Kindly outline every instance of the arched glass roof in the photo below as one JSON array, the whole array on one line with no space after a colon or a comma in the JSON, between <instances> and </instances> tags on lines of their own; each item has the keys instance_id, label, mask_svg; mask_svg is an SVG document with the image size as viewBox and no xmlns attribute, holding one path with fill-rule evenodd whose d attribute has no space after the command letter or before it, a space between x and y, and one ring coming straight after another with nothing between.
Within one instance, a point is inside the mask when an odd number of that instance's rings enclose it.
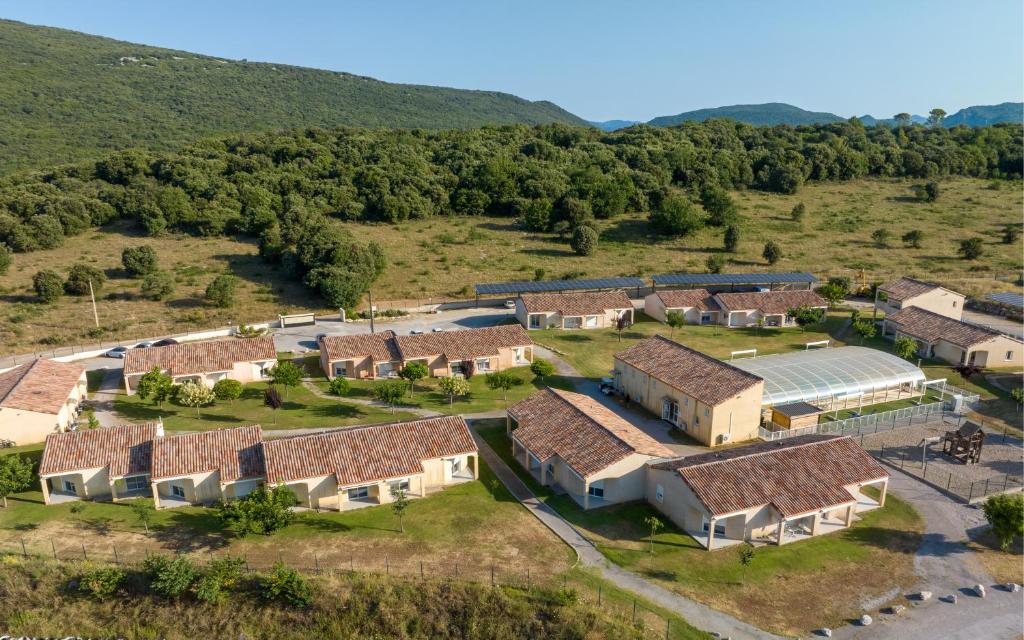
<instances>
[{"instance_id":1,"label":"arched glass roof","mask_svg":"<svg viewBox=\"0 0 1024 640\"><path fill-rule=\"evenodd\" d=\"M864 347L849 346L833 348L816 349L734 360L730 364L765 379L762 405L775 405L835 397L854 396L907 383L917 384L926 381L925 373L912 363L886 352Z\"/></svg>"}]
</instances>

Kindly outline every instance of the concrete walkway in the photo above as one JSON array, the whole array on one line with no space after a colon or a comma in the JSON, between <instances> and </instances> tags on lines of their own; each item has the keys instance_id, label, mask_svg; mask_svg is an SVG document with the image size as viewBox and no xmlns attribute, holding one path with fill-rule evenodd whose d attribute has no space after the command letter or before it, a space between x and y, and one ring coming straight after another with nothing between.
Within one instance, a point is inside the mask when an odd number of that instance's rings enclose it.
<instances>
[{"instance_id":1,"label":"concrete walkway","mask_svg":"<svg viewBox=\"0 0 1024 640\"><path fill-rule=\"evenodd\" d=\"M651 602L681 616L697 628L737 640L774 639L779 637L742 622L729 615L683 597L607 561L600 551L575 528L551 508L537 498L521 480L474 430L473 435L477 442L481 457L512 494L531 513L575 551L581 564L597 568L604 578L621 588L630 591Z\"/></svg>"},{"instance_id":2,"label":"concrete walkway","mask_svg":"<svg viewBox=\"0 0 1024 640\"><path fill-rule=\"evenodd\" d=\"M114 401L121 390L123 368L107 368L101 381L98 390L91 395L90 404L97 419L102 427L114 426L126 422L119 418L114 410Z\"/></svg>"}]
</instances>

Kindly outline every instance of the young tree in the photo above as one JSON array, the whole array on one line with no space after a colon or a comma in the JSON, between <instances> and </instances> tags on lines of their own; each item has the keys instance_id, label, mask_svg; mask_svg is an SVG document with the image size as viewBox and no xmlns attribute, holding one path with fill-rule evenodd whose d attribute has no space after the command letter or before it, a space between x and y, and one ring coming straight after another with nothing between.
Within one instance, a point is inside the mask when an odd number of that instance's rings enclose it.
<instances>
[{"instance_id":1,"label":"young tree","mask_svg":"<svg viewBox=\"0 0 1024 640\"><path fill-rule=\"evenodd\" d=\"M910 126L912 115L906 112L902 112L893 116L896 125L900 127Z\"/></svg>"},{"instance_id":2,"label":"young tree","mask_svg":"<svg viewBox=\"0 0 1024 640\"><path fill-rule=\"evenodd\" d=\"M33 275L32 281L34 290L40 302L45 303L50 303L59 299L64 293L63 280L60 275L51 270L41 270Z\"/></svg>"},{"instance_id":3,"label":"young tree","mask_svg":"<svg viewBox=\"0 0 1024 640\"><path fill-rule=\"evenodd\" d=\"M148 245L142 245L134 247L126 247L122 252L122 264L124 268L130 275L135 277L142 276L155 272L158 268L158 262L156 253L152 246Z\"/></svg>"},{"instance_id":4,"label":"young tree","mask_svg":"<svg viewBox=\"0 0 1024 640\"><path fill-rule=\"evenodd\" d=\"M592 227L580 225L574 230L570 240L570 246L577 255L584 256L592 255L597 250L599 239L598 233Z\"/></svg>"},{"instance_id":5,"label":"young tree","mask_svg":"<svg viewBox=\"0 0 1024 640\"><path fill-rule=\"evenodd\" d=\"M685 318L683 314L677 311L668 311L666 314L666 323L670 328L670 338L674 336L674 330L683 327L685 324Z\"/></svg>"},{"instance_id":6,"label":"young tree","mask_svg":"<svg viewBox=\"0 0 1024 640\"><path fill-rule=\"evenodd\" d=\"M152 399L157 406L161 408L163 402L170 398L174 391L174 385L172 377L170 375L162 373L159 367L154 366L151 370L142 376L139 381L136 390L138 396L143 399Z\"/></svg>"},{"instance_id":7,"label":"young tree","mask_svg":"<svg viewBox=\"0 0 1024 640\"><path fill-rule=\"evenodd\" d=\"M886 228L878 228L871 232L871 237L876 246L880 248L885 248L887 247L892 234Z\"/></svg>"},{"instance_id":8,"label":"young tree","mask_svg":"<svg viewBox=\"0 0 1024 640\"><path fill-rule=\"evenodd\" d=\"M671 194L663 199L659 206L649 213L649 223L652 229L658 234L671 237L676 237L688 235L698 230L704 226L704 219L686 196Z\"/></svg>"},{"instance_id":9,"label":"young tree","mask_svg":"<svg viewBox=\"0 0 1024 640\"><path fill-rule=\"evenodd\" d=\"M223 525L242 537L255 533L265 535L281 529L293 522L295 515L291 508L299 503L293 491L282 484L269 488L263 485L244 497L230 501L221 501L216 508L216 515Z\"/></svg>"},{"instance_id":10,"label":"young tree","mask_svg":"<svg viewBox=\"0 0 1024 640\"><path fill-rule=\"evenodd\" d=\"M105 273L101 270L93 266L82 263L76 263L69 270L68 276L64 284L65 293L72 295L88 295L90 292L90 282L94 296L98 295L107 279Z\"/></svg>"},{"instance_id":11,"label":"young tree","mask_svg":"<svg viewBox=\"0 0 1024 640\"><path fill-rule=\"evenodd\" d=\"M809 326L822 322L825 316L824 310L820 308L816 308L805 305L794 309L790 309L788 313L801 328L804 329Z\"/></svg>"},{"instance_id":12,"label":"young tree","mask_svg":"<svg viewBox=\"0 0 1024 640\"><path fill-rule=\"evenodd\" d=\"M755 554L754 548L749 546L745 546L741 549L739 558L740 563L743 567L747 567L751 565L754 558Z\"/></svg>"},{"instance_id":13,"label":"young tree","mask_svg":"<svg viewBox=\"0 0 1024 640\"><path fill-rule=\"evenodd\" d=\"M470 380L476 372L476 365L475 360L471 359L466 360L462 361L462 372L464 377L468 380Z\"/></svg>"},{"instance_id":14,"label":"young tree","mask_svg":"<svg viewBox=\"0 0 1024 640\"><path fill-rule=\"evenodd\" d=\"M285 398L287 398L289 388L296 387L301 383L304 373L302 369L293 362L289 360L284 360L277 363L268 373L273 385L282 385L285 389Z\"/></svg>"},{"instance_id":15,"label":"young tree","mask_svg":"<svg viewBox=\"0 0 1024 640\"><path fill-rule=\"evenodd\" d=\"M176 283L173 275L166 271L157 270L149 273L144 276L140 289L141 294L147 298L156 301L160 301L165 300L173 294L176 288Z\"/></svg>"},{"instance_id":16,"label":"young tree","mask_svg":"<svg viewBox=\"0 0 1024 640\"><path fill-rule=\"evenodd\" d=\"M794 222L802 223L806 213L806 207L804 203L800 202L795 205L791 211L791 217Z\"/></svg>"},{"instance_id":17,"label":"young tree","mask_svg":"<svg viewBox=\"0 0 1024 640\"><path fill-rule=\"evenodd\" d=\"M31 460L27 457L12 454L0 457L0 498L5 509L8 507L8 496L28 488L34 480L33 467Z\"/></svg>"},{"instance_id":18,"label":"young tree","mask_svg":"<svg viewBox=\"0 0 1024 640\"><path fill-rule=\"evenodd\" d=\"M143 525L147 536L149 533L149 524L151 523L154 512L152 501L140 498L132 501L131 506L132 511L139 523Z\"/></svg>"},{"instance_id":19,"label":"young tree","mask_svg":"<svg viewBox=\"0 0 1024 640\"><path fill-rule=\"evenodd\" d=\"M617 333L618 337L618 341L621 342L622 337L622 333L625 329L629 328L632 324L629 315L623 314L617 318L615 326Z\"/></svg>"},{"instance_id":20,"label":"young tree","mask_svg":"<svg viewBox=\"0 0 1024 640\"><path fill-rule=\"evenodd\" d=\"M664 527L664 523L660 519L655 516L648 516L644 519L644 523L650 529L650 553L654 554L654 538L658 530Z\"/></svg>"},{"instance_id":21,"label":"young tree","mask_svg":"<svg viewBox=\"0 0 1024 640\"><path fill-rule=\"evenodd\" d=\"M76 520L80 520L81 515L86 509L87 503L80 501L75 501L69 508L70 513L74 516Z\"/></svg>"},{"instance_id":22,"label":"young tree","mask_svg":"<svg viewBox=\"0 0 1024 640\"><path fill-rule=\"evenodd\" d=\"M405 534L404 523L404 515L410 503L405 491L399 488L392 486L390 492L392 499L391 508L394 515L398 518L400 526L400 532Z\"/></svg>"},{"instance_id":23,"label":"young tree","mask_svg":"<svg viewBox=\"0 0 1024 640\"><path fill-rule=\"evenodd\" d=\"M877 334L877 328L874 322L869 318L860 318L852 322L852 326L854 330L860 337L860 343L863 344L864 340L873 337Z\"/></svg>"},{"instance_id":24,"label":"young tree","mask_svg":"<svg viewBox=\"0 0 1024 640\"><path fill-rule=\"evenodd\" d=\"M734 225L729 225L725 230L723 238L723 247L725 251L732 253L736 253L738 249L738 245L740 240L740 233L738 228Z\"/></svg>"},{"instance_id":25,"label":"young tree","mask_svg":"<svg viewBox=\"0 0 1024 640\"><path fill-rule=\"evenodd\" d=\"M205 291L205 299L216 306L222 308L226 308L232 306L235 302L235 292L237 285L237 278L231 275L222 274L217 276L207 287Z\"/></svg>"},{"instance_id":26,"label":"young tree","mask_svg":"<svg viewBox=\"0 0 1024 640\"><path fill-rule=\"evenodd\" d=\"M385 380L376 384L374 388L374 395L377 400L386 404L390 407L392 414L394 414L396 406L404 397L408 389L406 384L397 380Z\"/></svg>"},{"instance_id":27,"label":"young tree","mask_svg":"<svg viewBox=\"0 0 1024 640\"><path fill-rule=\"evenodd\" d=\"M903 336L896 339L893 346L893 350L896 355L904 359L910 360L915 356L918 350L918 345L913 339L905 336Z\"/></svg>"},{"instance_id":28,"label":"young tree","mask_svg":"<svg viewBox=\"0 0 1024 640\"><path fill-rule=\"evenodd\" d=\"M902 242L908 247L917 249L921 248L921 244L925 234L920 230L915 229L907 232L901 237Z\"/></svg>"},{"instance_id":29,"label":"young tree","mask_svg":"<svg viewBox=\"0 0 1024 640\"><path fill-rule=\"evenodd\" d=\"M725 257L721 254L716 253L708 256L706 263L706 267L709 273L716 274L721 272L725 265L726 261Z\"/></svg>"},{"instance_id":30,"label":"young tree","mask_svg":"<svg viewBox=\"0 0 1024 640\"><path fill-rule=\"evenodd\" d=\"M835 306L842 303L849 291L842 286L841 284L829 282L818 289L818 294L828 302L830 306Z\"/></svg>"},{"instance_id":31,"label":"young tree","mask_svg":"<svg viewBox=\"0 0 1024 640\"><path fill-rule=\"evenodd\" d=\"M538 378L542 381L547 377L553 375L555 371L554 365L548 360L541 358L535 358L530 366L530 371Z\"/></svg>"},{"instance_id":32,"label":"young tree","mask_svg":"<svg viewBox=\"0 0 1024 640\"><path fill-rule=\"evenodd\" d=\"M969 260L975 260L981 257L984 252L983 238L979 237L973 237L959 241L958 252L962 259Z\"/></svg>"},{"instance_id":33,"label":"young tree","mask_svg":"<svg viewBox=\"0 0 1024 640\"><path fill-rule=\"evenodd\" d=\"M764 246L762 256L771 266L775 264L782 258L782 251L779 245L771 239Z\"/></svg>"},{"instance_id":34,"label":"young tree","mask_svg":"<svg viewBox=\"0 0 1024 640\"><path fill-rule=\"evenodd\" d=\"M488 387L493 390L503 390L503 400L507 405L507 392L514 387L523 384L522 380L508 371L506 370L487 374L485 380Z\"/></svg>"},{"instance_id":35,"label":"young tree","mask_svg":"<svg viewBox=\"0 0 1024 640\"><path fill-rule=\"evenodd\" d=\"M1002 550L1006 551L1016 537L1024 536L1024 493L994 495L988 498L983 505L983 511L999 543Z\"/></svg>"},{"instance_id":36,"label":"young tree","mask_svg":"<svg viewBox=\"0 0 1024 640\"><path fill-rule=\"evenodd\" d=\"M328 389L331 394L338 396L343 396L348 394L351 388L349 381L345 377L338 376L331 380L328 386Z\"/></svg>"},{"instance_id":37,"label":"young tree","mask_svg":"<svg viewBox=\"0 0 1024 640\"><path fill-rule=\"evenodd\" d=\"M1011 397L1015 402L1019 406L1024 405L1024 388L1017 387L1011 390Z\"/></svg>"},{"instance_id":38,"label":"young tree","mask_svg":"<svg viewBox=\"0 0 1024 640\"><path fill-rule=\"evenodd\" d=\"M214 394L218 400L233 402L241 396L243 389L243 385L239 381L227 378L225 378L216 382L213 387Z\"/></svg>"},{"instance_id":39,"label":"young tree","mask_svg":"<svg viewBox=\"0 0 1024 640\"><path fill-rule=\"evenodd\" d=\"M211 389L200 383L188 381L184 383L178 388L177 399L182 405L195 408L197 412L197 420L200 416L200 408L206 406L214 404L216 397Z\"/></svg>"},{"instance_id":40,"label":"young tree","mask_svg":"<svg viewBox=\"0 0 1024 640\"><path fill-rule=\"evenodd\" d=\"M453 406L454 396L463 396L469 393L469 382L464 377L454 376L439 378L439 386L442 392L449 397L450 406Z\"/></svg>"},{"instance_id":41,"label":"young tree","mask_svg":"<svg viewBox=\"0 0 1024 640\"><path fill-rule=\"evenodd\" d=\"M276 424L276 413L283 405L283 401L280 394L276 388L270 385L264 392L264 405L272 409L274 417L274 424Z\"/></svg>"},{"instance_id":42,"label":"young tree","mask_svg":"<svg viewBox=\"0 0 1024 640\"><path fill-rule=\"evenodd\" d=\"M426 378L429 372L426 365L420 361L410 361L398 373L399 377L406 380L410 383L410 392L414 397L415 391L415 385L416 381Z\"/></svg>"},{"instance_id":43,"label":"young tree","mask_svg":"<svg viewBox=\"0 0 1024 640\"><path fill-rule=\"evenodd\" d=\"M1021 232L1021 226L1018 224L1007 224L1003 226L1002 244L1014 244L1020 236ZM0 274L2 274L2 269L0 269Z\"/></svg>"}]
</instances>

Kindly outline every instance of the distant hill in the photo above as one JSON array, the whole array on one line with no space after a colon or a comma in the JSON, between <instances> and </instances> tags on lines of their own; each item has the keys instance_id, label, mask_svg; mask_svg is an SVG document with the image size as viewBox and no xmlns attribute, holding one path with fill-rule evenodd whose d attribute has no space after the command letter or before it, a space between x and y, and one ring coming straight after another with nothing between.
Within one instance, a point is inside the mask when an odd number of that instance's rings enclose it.
<instances>
[{"instance_id":1,"label":"distant hill","mask_svg":"<svg viewBox=\"0 0 1024 640\"><path fill-rule=\"evenodd\" d=\"M839 121L846 119L832 113L808 111L785 103L767 103L751 105L736 105L690 111L670 116L657 117L647 123L653 126L671 126L687 121L703 121L714 118L727 118L757 126L785 124L798 125L818 124Z\"/></svg>"},{"instance_id":2,"label":"distant hill","mask_svg":"<svg viewBox=\"0 0 1024 640\"><path fill-rule=\"evenodd\" d=\"M605 131L613 131L641 123L641 121L625 120L610 120L606 121L589 121L589 124Z\"/></svg>"},{"instance_id":3,"label":"distant hill","mask_svg":"<svg viewBox=\"0 0 1024 640\"><path fill-rule=\"evenodd\" d=\"M986 105L967 107L945 118L944 123L948 128L962 124L973 127L989 125L1006 122L1021 123L1024 119L1024 103L1007 102L996 105Z\"/></svg>"},{"instance_id":4,"label":"distant hill","mask_svg":"<svg viewBox=\"0 0 1024 640\"><path fill-rule=\"evenodd\" d=\"M99 156L109 150L135 146L165 151L213 134L313 126L459 128L508 123L535 124L557 122L584 126L587 122L549 102L533 102L505 93L389 83L350 74L277 64L229 60L130 43L65 30L0 20L0 167L0 172Z\"/></svg>"}]
</instances>

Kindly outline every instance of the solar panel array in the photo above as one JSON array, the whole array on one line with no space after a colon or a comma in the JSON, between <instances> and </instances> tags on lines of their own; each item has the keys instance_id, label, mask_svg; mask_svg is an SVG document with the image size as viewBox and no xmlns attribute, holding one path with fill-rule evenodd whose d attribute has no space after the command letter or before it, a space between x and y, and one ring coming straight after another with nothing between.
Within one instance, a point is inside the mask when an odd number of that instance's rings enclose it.
<instances>
[{"instance_id":1,"label":"solar panel array","mask_svg":"<svg viewBox=\"0 0 1024 640\"><path fill-rule=\"evenodd\" d=\"M633 288L645 286L645 280L635 277L621 277L617 278L566 280L538 281L525 281L482 284L475 284L476 295L506 295L524 293L569 291L576 290Z\"/></svg>"},{"instance_id":2,"label":"solar panel array","mask_svg":"<svg viewBox=\"0 0 1024 640\"><path fill-rule=\"evenodd\" d=\"M871 393L904 384L918 385L926 380L925 374L914 364L889 353L865 347L851 346L835 348L801 351L729 361L729 364L763 378L765 382L762 404L773 405Z\"/></svg>"},{"instance_id":3,"label":"solar panel array","mask_svg":"<svg viewBox=\"0 0 1024 640\"><path fill-rule=\"evenodd\" d=\"M1024 295L1011 292L1004 292L1000 293L994 293L986 295L986 299L997 303L1024 309Z\"/></svg>"},{"instance_id":4,"label":"solar panel array","mask_svg":"<svg viewBox=\"0 0 1024 640\"><path fill-rule=\"evenodd\" d=\"M743 285L786 283L813 283L819 281L812 274L803 272L796 272L792 273L764 273L726 274L665 274L653 276L654 285L730 285L734 284Z\"/></svg>"}]
</instances>

